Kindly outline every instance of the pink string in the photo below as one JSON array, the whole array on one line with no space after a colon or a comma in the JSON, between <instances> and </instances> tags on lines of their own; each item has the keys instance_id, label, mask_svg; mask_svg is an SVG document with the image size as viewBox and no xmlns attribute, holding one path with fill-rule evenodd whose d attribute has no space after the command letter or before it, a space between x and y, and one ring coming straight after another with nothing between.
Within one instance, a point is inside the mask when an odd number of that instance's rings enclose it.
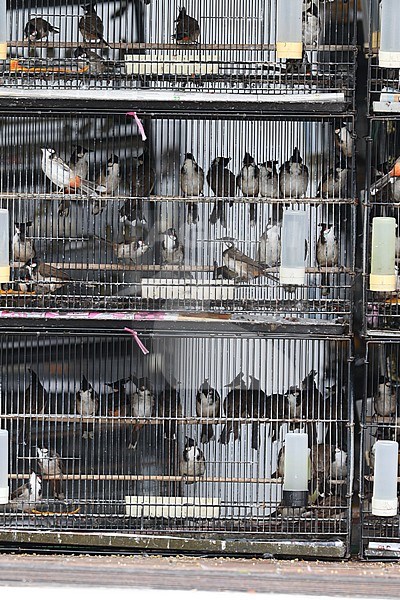
<instances>
[{"instance_id":1,"label":"pink string","mask_svg":"<svg viewBox=\"0 0 400 600\"><path fill-rule=\"evenodd\" d=\"M143 125L136 112L133 111L131 112L126 113L127 116L131 116L134 118L142 138L142 141L146 141L147 139L147 137L145 133Z\"/></svg>"},{"instance_id":2,"label":"pink string","mask_svg":"<svg viewBox=\"0 0 400 600\"><path fill-rule=\"evenodd\" d=\"M149 351L144 345L141 341L138 335L137 331L133 330L129 328L125 327L124 330L131 334L140 349L145 355L149 354Z\"/></svg>"}]
</instances>

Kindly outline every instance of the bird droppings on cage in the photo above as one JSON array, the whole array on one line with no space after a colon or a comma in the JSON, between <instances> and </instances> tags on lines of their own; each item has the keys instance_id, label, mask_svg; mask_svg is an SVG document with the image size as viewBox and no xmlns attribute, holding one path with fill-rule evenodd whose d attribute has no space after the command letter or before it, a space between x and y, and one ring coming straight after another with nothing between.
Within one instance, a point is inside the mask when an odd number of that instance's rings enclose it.
<instances>
[{"instance_id":1,"label":"bird droppings on cage","mask_svg":"<svg viewBox=\"0 0 400 600\"><path fill-rule=\"evenodd\" d=\"M207 2L179 4L175 2L163 3L130 3L123 12L115 0L99 3L74 3L66 1L54 7L42 5L34 0L28 0L23 7L10 8L7 17L8 60L4 62L2 81L4 86L43 89L138 89L207 91L242 94L250 91L267 95L286 94L295 95L343 94L350 104L354 87L356 59L356 3L326 2L319 0L304 0L303 11L302 59L278 59L276 47L276 2L266 5L260 0L246 2L239 0L221 5Z\"/></svg>"},{"instance_id":2,"label":"bird droppings on cage","mask_svg":"<svg viewBox=\"0 0 400 600\"><path fill-rule=\"evenodd\" d=\"M151 353L144 355L129 337L104 333L9 333L1 344L0 357L3 386L2 416L10 438L10 502L0 511L0 527L33 525L36 529L99 530L141 532L217 531L261 532L279 540L290 534L347 538L350 530L351 474L353 457L349 403L341 400L352 394L349 376L350 339L342 338L267 337L237 335L213 337L190 333L172 334L164 330L139 333ZM307 432L309 453L308 500L302 510L283 506L281 501L285 472L284 452L286 432Z\"/></svg>"},{"instance_id":3,"label":"bird droppings on cage","mask_svg":"<svg viewBox=\"0 0 400 600\"><path fill-rule=\"evenodd\" d=\"M365 388L360 416L362 428L361 443L361 479L360 483L361 513L361 555L366 558L372 557L370 551L373 547L377 557L390 558L395 556L399 527L399 515L388 517L374 515L372 509L372 501L375 471L375 459L376 445L378 441L400 442L400 418L400 345L397 339L388 337L385 341L368 341L365 368ZM397 486L398 490L400 478L398 471ZM398 462L400 466L400 453Z\"/></svg>"},{"instance_id":4,"label":"bird droppings on cage","mask_svg":"<svg viewBox=\"0 0 400 600\"><path fill-rule=\"evenodd\" d=\"M63 310L196 310L222 313L263 311L263 315L349 321L354 273L354 224L355 204L352 187L354 156L350 142L353 127L351 119L317 117L286 120L217 119L188 117L146 119L147 140L143 141L135 121L125 115L115 113L87 116L79 114L26 117L5 117L1 135L5 166L0 181L3 208L9 208L12 267L10 283L1 285L0 303L3 308L40 308ZM282 215L288 210L306 210L307 230L304 285L284 286L279 284Z\"/></svg>"}]
</instances>

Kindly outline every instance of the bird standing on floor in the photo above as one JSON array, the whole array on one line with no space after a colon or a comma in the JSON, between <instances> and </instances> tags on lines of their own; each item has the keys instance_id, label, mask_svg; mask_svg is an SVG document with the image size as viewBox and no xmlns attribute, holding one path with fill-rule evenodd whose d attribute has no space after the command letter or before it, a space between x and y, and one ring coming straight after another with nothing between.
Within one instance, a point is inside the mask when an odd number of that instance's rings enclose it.
<instances>
[{"instance_id":1,"label":"bird standing on floor","mask_svg":"<svg viewBox=\"0 0 400 600\"><path fill-rule=\"evenodd\" d=\"M345 126L343 126L335 129L335 144L339 154L339 156L342 155L347 158L351 158L353 155L353 149L354 145L353 136L352 132Z\"/></svg>"},{"instance_id":2,"label":"bird standing on floor","mask_svg":"<svg viewBox=\"0 0 400 600\"><path fill-rule=\"evenodd\" d=\"M155 406L155 397L151 389L151 383L145 378L143 378L138 381L137 389L131 396L131 404L132 416L139 419L147 419L153 417ZM128 447L131 449L135 449L139 440L140 432L144 425L143 423L137 423L133 426L131 442Z\"/></svg>"},{"instance_id":3,"label":"bird standing on floor","mask_svg":"<svg viewBox=\"0 0 400 600\"><path fill-rule=\"evenodd\" d=\"M272 223L270 218L264 232L259 239L257 259L260 264L272 267L279 265L281 252L281 223Z\"/></svg>"},{"instance_id":4,"label":"bird standing on floor","mask_svg":"<svg viewBox=\"0 0 400 600\"><path fill-rule=\"evenodd\" d=\"M342 165L338 164L323 175L323 177L318 187L317 196L325 199L334 198L347 198L347 185L349 170L346 164L342 160Z\"/></svg>"},{"instance_id":5,"label":"bird standing on floor","mask_svg":"<svg viewBox=\"0 0 400 600\"><path fill-rule=\"evenodd\" d=\"M378 386L373 398L375 414L382 417L386 417L395 415L397 411L398 400L399 396L400 386L387 379L383 376L379 376Z\"/></svg>"},{"instance_id":6,"label":"bird standing on floor","mask_svg":"<svg viewBox=\"0 0 400 600\"><path fill-rule=\"evenodd\" d=\"M69 160L68 166L69 166L71 173L71 177L75 176L84 180L87 180L89 169L89 165L87 157L89 151L79 144L73 151ZM70 199L64 199L59 202L58 214L65 217L69 216L70 208ZM72 193L71 188L67 192Z\"/></svg>"},{"instance_id":7,"label":"bird standing on floor","mask_svg":"<svg viewBox=\"0 0 400 600\"><path fill-rule=\"evenodd\" d=\"M237 185L242 192L243 196L248 197L257 197L260 189L259 185L260 169L256 164L253 157L247 152L246 152L243 159L241 172L239 174L236 179ZM250 221L252 225L255 225L257 217L257 207L256 203L250 203Z\"/></svg>"},{"instance_id":8,"label":"bird standing on floor","mask_svg":"<svg viewBox=\"0 0 400 600\"><path fill-rule=\"evenodd\" d=\"M53 149L46 148L42 148L42 160L41 164L43 172L58 189L67 193L77 193L78 190L88 194L95 194L95 187L93 183L76 174L74 168L68 165L59 157Z\"/></svg>"},{"instance_id":9,"label":"bird standing on floor","mask_svg":"<svg viewBox=\"0 0 400 600\"><path fill-rule=\"evenodd\" d=\"M303 164L303 161L297 146L293 151L292 157L281 166L279 174L279 186L282 197L287 198L302 198L306 193L309 180L309 171L307 166Z\"/></svg>"},{"instance_id":10,"label":"bird standing on floor","mask_svg":"<svg viewBox=\"0 0 400 600\"><path fill-rule=\"evenodd\" d=\"M185 436L185 444L180 462L180 475L184 477L196 478L200 478L204 476L206 469L205 458L203 452L192 438ZM187 483L193 483L192 481Z\"/></svg>"},{"instance_id":11,"label":"bird standing on floor","mask_svg":"<svg viewBox=\"0 0 400 600\"><path fill-rule=\"evenodd\" d=\"M79 21L79 30L85 41L90 42L94 42L99 41L108 46L110 46L104 38L104 26L102 21L95 11L96 2L92 2L83 6L84 14Z\"/></svg>"},{"instance_id":12,"label":"bird standing on floor","mask_svg":"<svg viewBox=\"0 0 400 600\"><path fill-rule=\"evenodd\" d=\"M38 41L44 39L48 37L49 33L55 34L59 34L59 29L53 26L47 21L40 17L36 17L29 20L26 24L24 30L24 35L26 39L32 42Z\"/></svg>"},{"instance_id":13,"label":"bird standing on floor","mask_svg":"<svg viewBox=\"0 0 400 600\"><path fill-rule=\"evenodd\" d=\"M39 263L33 260L29 260L24 266L26 274L26 285L30 291L34 291L40 295L46 295L54 293L59 289L72 281L66 273L46 263Z\"/></svg>"},{"instance_id":14,"label":"bird standing on floor","mask_svg":"<svg viewBox=\"0 0 400 600\"><path fill-rule=\"evenodd\" d=\"M63 475L65 471L63 463L58 453L51 454L47 448L43 448L37 447L37 458L40 471L42 478L50 481L54 497L60 500L65 500L65 495L63 489Z\"/></svg>"},{"instance_id":15,"label":"bird standing on floor","mask_svg":"<svg viewBox=\"0 0 400 600\"><path fill-rule=\"evenodd\" d=\"M85 376L83 376L80 388L76 394L76 412L83 417L93 417L97 414L99 407L99 400L98 396L91 385L90 385ZM87 425L82 425L83 432L82 437L85 439L93 439L94 435L94 431L89 429Z\"/></svg>"},{"instance_id":16,"label":"bird standing on floor","mask_svg":"<svg viewBox=\"0 0 400 600\"><path fill-rule=\"evenodd\" d=\"M166 439L175 440L177 439L176 430L177 432L177 418L182 418L182 405L180 395L175 386L167 385L164 390L161 391L158 398L158 415L164 419L163 424L164 432L164 436Z\"/></svg>"},{"instance_id":17,"label":"bird standing on floor","mask_svg":"<svg viewBox=\"0 0 400 600\"><path fill-rule=\"evenodd\" d=\"M28 221L24 223L16 222L14 224L14 234L12 242L12 249L13 261L25 263L32 259L36 256L36 252L33 240L27 239L26 234L27 230L32 226L32 221Z\"/></svg>"},{"instance_id":18,"label":"bird standing on floor","mask_svg":"<svg viewBox=\"0 0 400 600\"><path fill-rule=\"evenodd\" d=\"M260 164L259 167L259 192L261 197L274 199L279 198L279 180L276 166L278 163L278 161L267 161Z\"/></svg>"},{"instance_id":19,"label":"bird standing on floor","mask_svg":"<svg viewBox=\"0 0 400 600\"><path fill-rule=\"evenodd\" d=\"M235 442L239 437L240 429L240 425L239 421L229 421L233 418L237 419L241 417L246 419L248 408L248 393L246 383L243 378L244 372L240 372L231 383L226 386L230 388L230 390L224 399L223 403L225 415L227 421L221 433L219 440L220 444L228 444L231 432L233 431Z\"/></svg>"},{"instance_id":20,"label":"bird standing on floor","mask_svg":"<svg viewBox=\"0 0 400 600\"><path fill-rule=\"evenodd\" d=\"M96 185L95 190L98 195L103 196L113 196L118 195L120 183L120 175L119 158L116 154L109 156L107 163L102 171L97 178L95 184ZM106 204L106 202L97 197L93 202L92 207L92 214L95 215L101 214Z\"/></svg>"},{"instance_id":21,"label":"bird standing on floor","mask_svg":"<svg viewBox=\"0 0 400 600\"><path fill-rule=\"evenodd\" d=\"M175 228L170 228L163 233L163 240L161 246L161 256L163 265L178 265L182 266L184 261L184 249L183 245L179 242Z\"/></svg>"},{"instance_id":22,"label":"bird standing on floor","mask_svg":"<svg viewBox=\"0 0 400 600\"><path fill-rule=\"evenodd\" d=\"M240 282L247 282L257 277L264 276L277 282L277 278L266 272L265 267L236 248L231 240L224 240L228 247L223 253L222 257L224 266L231 272L235 274L235 281Z\"/></svg>"},{"instance_id":23,"label":"bird standing on floor","mask_svg":"<svg viewBox=\"0 0 400 600\"><path fill-rule=\"evenodd\" d=\"M143 214L143 198L151 195L154 189L156 180L156 173L151 164L149 151L146 147L142 154L137 157L128 177L128 184L131 190L131 194L135 199L126 200L123 206L120 210L120 221L129 223L132 225L140 222L145 223L146 221Z\"/></svg>"},{"instance_id":24,"label":"bird standing on floor","mask_svg":"<svg viewBox=\"0 0 400 600\"><path fill-rule=\"evenodd\" d=\"M317 264L321 268L327 268L336 267L338 264L339 254L338 241L334 231L334 227L331 225L327 225L324 223L320 223L321 231L317 242L316 255ZM321 294L324 296L328 295L330 291L330 277L329 273L325 272L321 274Z\"/></svg>"},{"instance_id":25,"label":"bird standing on floor","mask_svg":"<svg viewBox=\"0 0 400 600\"><path fill-rule=\"evenodd\" d=\"M210 419L220 418L221 414L221 399L219 393L209 385L208 379L205 379L198 390L196 396L196 413L198 417ZM209 423L203 423L201 430L201 441L203 444L209 442L214 436L213 424Z\"/></svg>"},{"instance_id":26,"label":"bird standing on floor","mask_svg":"<svg viewBox=\"0 0 400 600\"><path fill-rule=\"evenodd\" d=\"M42 497L42 478L33 471L32 470L28 482L18 487L15 491L11 493L11 501L10 503L11 507L27 512L31 512L34 507L35 509L35 504L41 501Z\"/></svg>"},{"instance_id":27,"label":"bird standing on floor","mask_svg":"<svg viewBox=\"0 0 400 600\"><path fill-rule=\"evenodd\" d=\"M319 39L321 35L321 24L320 20L317 6L313 0L306 0L305 5L303 11L303 41L306 46L317 46Z\"/></svg>"},{"instance_id":28,"label":"bird standing on floor","mask_svg":"<svg viewBox=\"0 0 400 600\"><path fill-rule=\"evenodd\" d=\"M188 15L185 7L181 7L177 18L175 21L176 24L175 29L175 34L172 36L176 39L177 43L196 43L200 35L200 29L198 21L194 18Z\"/></svg>"},{"instance_id":29,"label":"bird standing on floor","mask_svg":"<svg viewBox=\"0 0 400 600\"><path fill-rule=\"evenodd\" d=\"M209 185L215 196L224 198L228 197L233 198L236 192L236 177L227 167L231 159L224 157L217 157L212 162L206 177L208 185ZM223 200L219 200L215 204L209 219L211 224L215 224L220 219L222 227L226 227L226 216L225 203ZM231 201L229 205L233 205Z\"/></svg>"},{"instance_id":30,"label":"bird standing on floor","mask_svg":"<svg viewBox=\"0 0 400 600\"><path fill-rule=\"evenodd\" d=\"M204 170L199 166L191 153L187 153L180 172L180 184L183 195L187 197L197 197L203 194L204 180ZM187 204L188 211L187 218L188 224L195 224L198 219L198 208L197 203L192 202Z\"/></svg>"}]
</instances>

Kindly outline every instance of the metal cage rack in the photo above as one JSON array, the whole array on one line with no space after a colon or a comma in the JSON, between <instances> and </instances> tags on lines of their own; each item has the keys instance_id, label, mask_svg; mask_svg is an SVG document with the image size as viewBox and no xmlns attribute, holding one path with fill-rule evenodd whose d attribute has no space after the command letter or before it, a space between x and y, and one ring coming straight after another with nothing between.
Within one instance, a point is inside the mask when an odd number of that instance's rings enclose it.
<instances>
[{"instance_id":1,"label":"metal cage rack","mask_svg":"<svg viewBox=\"0 0 400 600\"><path fill-rule=\"evenodd\" d=\"M356 56L357 51L355 35L356 23L354 2L315 0L304 2L303 33L303 59L277 59L276 42L276 0L236 0L231 2L189 1L183 7L176 1L167 3L146 1L81 3L70 1L43 4L30 0L13 8L7 12L9 58L2 64L2 87L53 90L89 89L99 93L103 90L150 90L200 93L210 91L222 94L305 95L309 99L325 93L328 102L353 102Z\"/></svg>"},{"instance_id":2,"label":"metal cage rack","mask_svg":"<svg viewBox=\"0 0 400 600\"><path fill-rule=\"evenodd\" d=\"M229 547L230 539L241 540L245 552L269 552L274 554L346 557L349 551L353 465L351 342L350 338L253 333L244 326L208 333L186 325L169 331L162 322L138 327L137 338L121 331L63 330L57 327L45 332L2 330L0 350L1 376L1 424L9 430L11 502L0 513L0 540L5 541L12 535L31 543L40 534L41 543L51 543L55 532L69 544L100 545L112 534L115 546L127 542L148 547L150 535L159 549L171 535L188 549L199 537L205 545L211 538L219 550ZM308 506L301 509L282 506L281 497L284 447L286 431L304 431L308 434L310 453Z\"/></svg>"},{"instance_id":3,"label":"metal cage rack","mask_svg":"<svg viewBox=\"0 0 400 600\"><path fill-rule=\"evenodd\" d=\"M400 177L396 176L395 171L400 149L400 120L395 118L374 117L370 119L370 137L368 141L368 151L366 193L365 197L366 205L364 227L364 269L364 313L365 319L364 330L372 333L377 330L391 330L394 335L399 329L399 292L374 292L369 290L370 253L372 219L379 216L394 217L399 224L400 194ZM396 240L396 264L400 256L399 238Z\"/></svg>"},{"instance_id":4,"label":"metal cage rack","mask_svg":"<svg viewBox=\"0 0 400 600\"><path fill-rule=\"evenodd\" d=\"M215 312L250 314L276 319L280 317L350 323L354 272L355 214L353 130L353 116L296 118L194 118L185 114L154 117L139 113L148 138L143 142L136 121L128 114L61 114L41 115L34 113L28 116L3 116L0 136L4 159L0 177L1 206L9 208L13 266L10 283L0 292L0 305L4 309L51 309L64 311L159 310L210 310ZM279 285L282 216L286 210L306 210L308 225L306 245L306 278L304 287ZM321 236L326 229L334 232L338 260L330 262L318 254ZM246 161L258 170L250 182L240 175ZM294 163L300 170L299 178L285 168Z\"/></svg>"},{"instance_id":5,"label":"metal cage rack","mask_svg":"<svg viewBox=\"0 0 400 600\"><path fill-rule=\"evenodd\" d=\"M400 339L387 337L367 341L367 357L365 371L365 388L361 414L361 484L360 488L361 516L361 554L363 558L372 559L391 559L399 557L399 516L391 517L382 517L373 515L371 504L374 474L375 443L379 440L399 440L399 389Z\"/></svg>"}]
</instances>

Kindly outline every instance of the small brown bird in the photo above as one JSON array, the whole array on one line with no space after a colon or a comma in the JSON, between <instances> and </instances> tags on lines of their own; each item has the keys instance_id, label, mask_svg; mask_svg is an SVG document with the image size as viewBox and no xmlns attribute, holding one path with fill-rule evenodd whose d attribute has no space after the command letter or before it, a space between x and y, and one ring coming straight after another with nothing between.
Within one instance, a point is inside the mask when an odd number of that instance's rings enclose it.
<instances>
[{"instance_id":1,"label":"small brown bird","mask_svg":"<svg viewBox=\"0 0 400 600\"><path fill-rule=\"evenodd\" d=\"M46 263L39 263L36 261L30 260L25 264L26 278L28 287L40 295L46 295L54 293L59 289L71 281L68 275L64 272Z\"/></svg>"},{"instance_id":2,"label":"small brown bird","mask_svg":"<svg viewBox=\"0 0 400 600\"><path fill-rule=\"evenodd\" d=\"M221 399L219 393L209 385L208 379L206 379L201 385L196 396L196 413L198 417L213 419L220 417L221 413ZM214 436L213 424L209 423L203 423L201 431L201 443L208 443Z\"/></svg>"},{"instance_id":3,"label":"small brown bird","mask_svg":"<svg viewBox=\"0 0 400 600\"><path fill-rule=\"evenodd\" d=\"M338 241L335 235L334 228L332 225L327 225L324 223L320 223L321 231L317 242L316 255L316 259L319 267L322 268L336 267L338 265L339 255ZM328 295L330 290L330 275L326 272L321 272L321 294L324 296Z\"/></svg>"},{"instance_id":4,"label":"small brown bird","mask_svg":"<svg viewBox=\"0 0 400 600\"><path fill-rule=\"evenodd\" d=\"M83 417L93 417L97 414L99 406L99 398L91 385L83 375L80 387L76 394L76 412ZM85 439L93 439L94 435L93 429L89 429L85 423L82 428L83 432L82 437Z\"/></svg>"},{"instance_id":5,"label":"small brown bird","mask_svg":"<svg viewBox=\"0 0 400 600\"><path fill-rule=\"evenodd\" d=\"M28 368L31 380L25 391L24 398L24 410L26 414L44 414L48 406L49 398L49 394L40 381L36 372L32 368Z\"/></svg>"},{"instance_id":6,"label":"small brown bird","mask_svg":"<svg viewBox=\"0 0 400 600\"><path fill-rule=\"evenodd\" d=\"M185 444L180 463L180 474L185 477L200 478L204 476L206 469L205 458L202 451L194 440L186 436L185 439Z\"/></svg>"},{"instance_id":7,"label":"small brown bird","mask_svg":"<svg viewBox=\"0 0 400 600\"><path fill-rule=\"evenodd\" d=\"M85 41L89 42L94 41L95 42L99 40L106 45L109 46L103 35L104 33L104 26L102 21L95 11L96 1L82 6L85 13L79 20L79 30Z\"/></svg>"},{"instance_id":8,"label":"small brown bird","mask_svg":"<svg viewBox=\"0 0 400 600\"><path fill-rule=\"evenodd\" d=\"M29 20L26 24L24 30L25 39L27 39L32 42L38 41L44 39L48 37L49 33L57 34L59 33L59 29L51 25L49 22L42 18L38 17Z\"/></svg>"},{"instance_id":9,"label":"small brown bird","mask_svg":"<svg viewBox=\"0 0 400 600\"><path fill-rule=\"evenodd\" d=\"M229 247L224 251L222 256L224 264L230 272L236 273L235 281L239 282L247 282L253 279L261 276L265 276L277 282L277 278L267 272L265 267L236 248L231 240L225 240L225 242Z\"/></svg>"},{"instance_id":10,"label":"small brown bird","mask_svg":"<svg viewBox=\"0 0 400 600\"><path fill-rule=\"evenodd\" d=\"M244 374L242 371L227 387L231 388L230 390L224 399L223 403L225 415L227 422L222 431L219 440L220 444L228 444L231 432L233 431L235 440L239 439L240 429L240 423L238 420L232 421L232 417L236 419L242 418L246 418L248 413L248 402L249 396L246 383L243 378Z\"/></svg>"},{"instance_id":11,"label":"small brown bird","mask_svg":"<svg viewBox=\"0 0 400 600\"><path fill-rule=\"evenodd\" d=\"M32 259L36 256L36 252L33 240L26 237L26 233L28 229L32 226L32 221L28 221L26 222L15 222L14 225L15 230L12 242L13 260L16 262L21 262L25 264L27 261Z\"/></svg>"},{"instance_id":12,"label":"small brown bird","mask_svg":"<svg viewBox=\"0 0 400 600\"><path fill-rule=\"evenodd\" d=\"M37 502L40 502L42 498L42 478L33 471L32 472L29 477L29 481L16 489L11 495L11 501L10 503L11 507L30 513Z\"/></svg>"},{"instance_id":13,"label":"small brown bird","mask_svg":"<svg viewBox=\"0 0 400 600\"><path fill-rule=\"evenodd\" d=\"M164 435L165 439L176 440L177 438L176 434L177 424L176 419L182 417L182 405L179 392L173 387L167 385L165 389L160 392L158 399L158 415L164 419L163 423Z\"/></svg>"},{"instance_id":14,"label":"small brown bird","mask_svg":"<svg viewBox=\"0 0 400 600\"><path fill-rule=\"evenodd\" d=\"M54 497L60 500L65 500L65 495L63 489L63 475L65 471L63 463L58 453L51 454L47 448L43 448L37 447L37 453L38 463L42 478L50 481Z\"/></svg>"},{"instance_id":15,"label":"small brown bird","mask_svg":"<svg viewBox=\"0 0 400 600\"><path fill-rule=\"evenodd\" d=\"M176 25L174 37L178 43L196 43L200 35L200 29L198 21L194 18L188 15L185 7L180 7L179 13L177 18L175 21Z\"/></svg>"}]
</instances>

